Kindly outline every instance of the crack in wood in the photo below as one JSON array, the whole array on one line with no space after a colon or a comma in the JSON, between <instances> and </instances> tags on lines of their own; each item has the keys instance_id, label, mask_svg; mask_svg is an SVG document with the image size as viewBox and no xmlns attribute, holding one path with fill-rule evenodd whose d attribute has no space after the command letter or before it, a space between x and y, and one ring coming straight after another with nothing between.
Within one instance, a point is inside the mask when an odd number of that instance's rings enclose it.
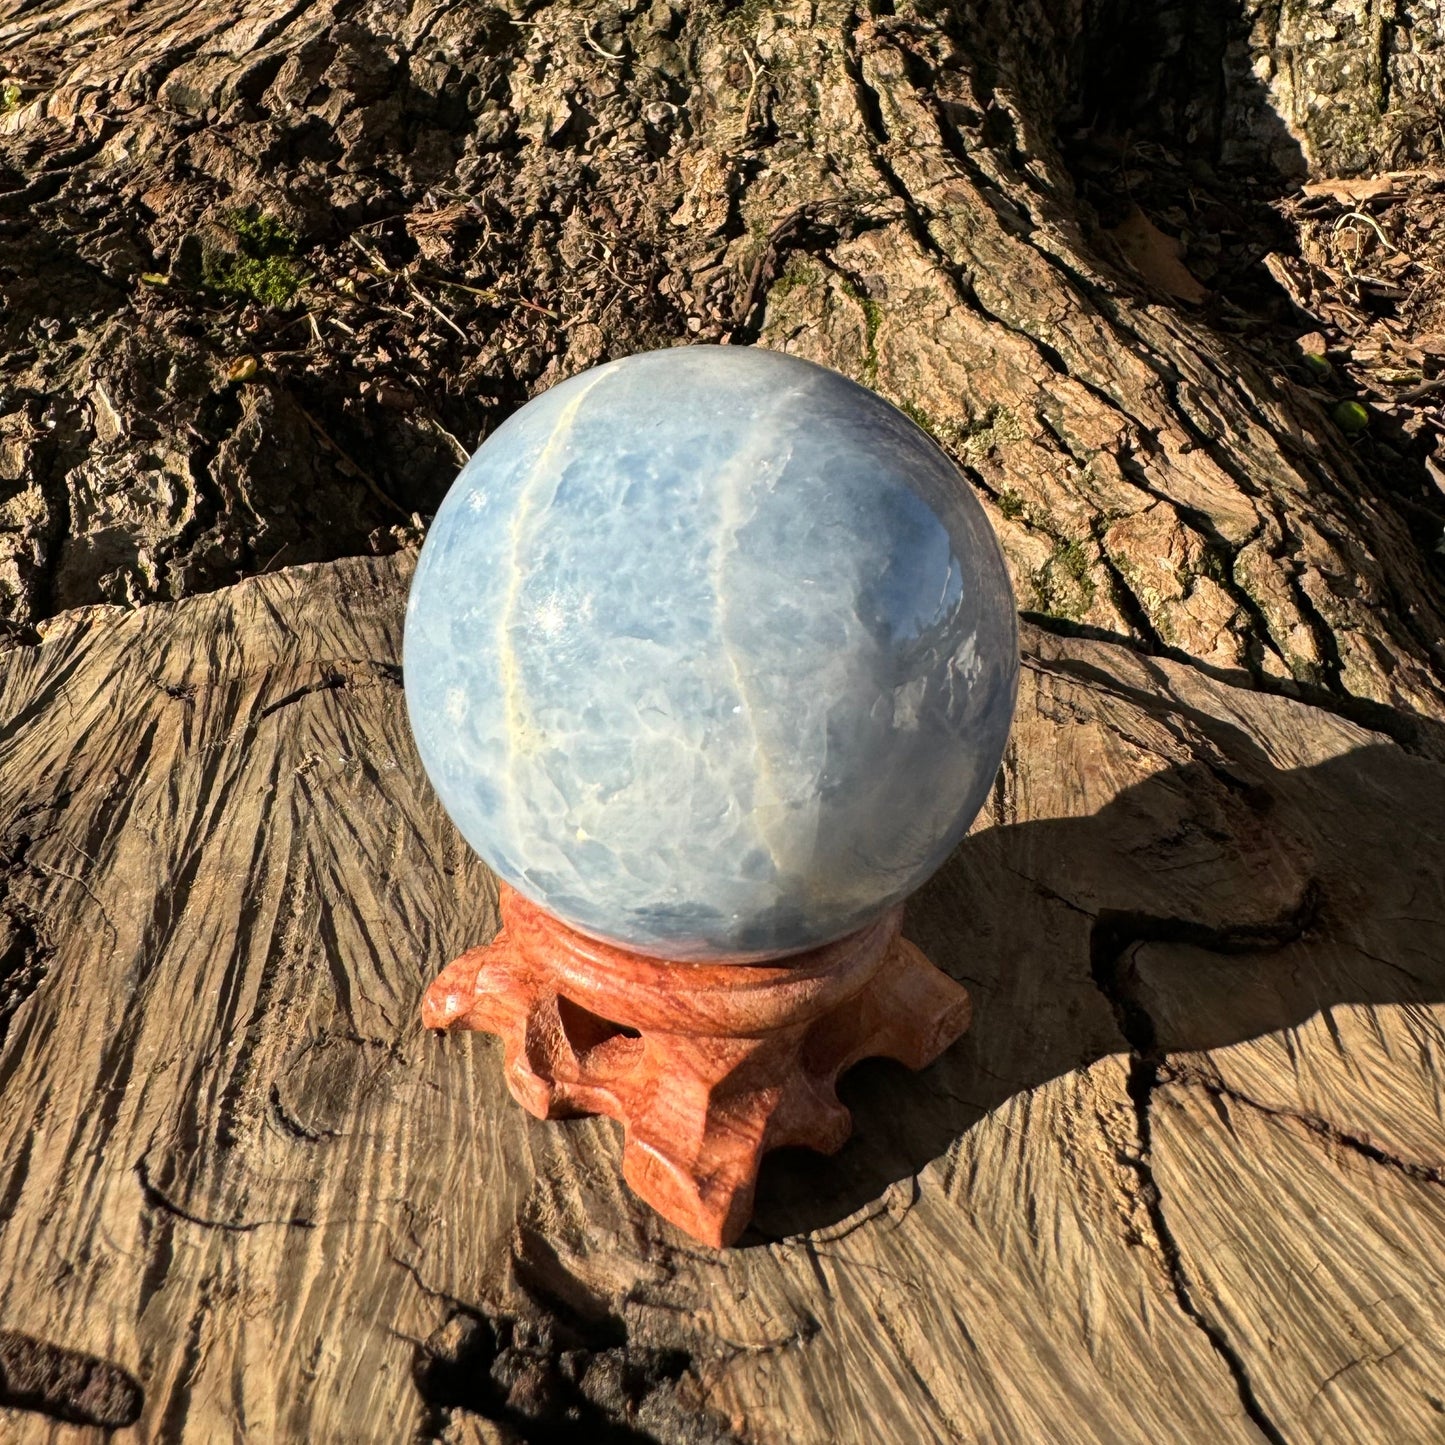
<instances>
[{"instance_id":1,"label":"crack in wood","mask_svg":"<svg viewBox=\"0 0 1445 1445\"><path fill-rule=\"evenodd\" d=\"M1286 1438L1262 1408L1244 1361L1223 1330L1194 1299L1183 1254L1169 1224L1152 1163L1152 1109L1154 1092L1165 1080L1164 1057L1158 1046L1156 1024L1136 989L1137 977L1128 956L1137 945L1150 942L1175 942L1223 953L1250 952L1283 947L1301 937L1319 914L1319 887L1311 883L1294 909L1273 922L1213 928L1187 920L1101 911L1090 933L1091 974L1096 985L1113 1010L1118 1027L1131 1047L1126 1091L1134 1110L1138 1152L1119 1156L1122 1164L1138 1177L1138 1193L1156 1239L1174 1297L1181 1311L1202 1331L1233 1379L1243 1410L1271 1445L1286 1445Z\"/></svg>"},{"instance_id":2,"label":"crack in wood","mask_svg":"<svg viewBox=\"0 0 1445 1445\"><path fill-rule=\"evenodd\" d=\"M1295 701L1388 737L1410 756L1445 762L1445 729L1438 720L1346 694L1332 693L1323 688L1262 675L1253 679L1247 689ZM1127 687L1083 659L1024 657L1022 666L1035 671L1068 677L1138 704L1156 716L1161 716L1161 705L1197 720L1203 715L1169 699ZM1025 615L1030 624L1051 635L1123 646L1140 657L1148 657L1130 637L1032 613ZM1222 671L1187 655L1171 651L1160 656L1227 686L1241 686Z\"/></svg>"},{"instance_id":3,"label":"crack in wood","mask_svg":"<svg viewBox=\"0 0 1445 1445\"><path fill-rule=\"evenodd\" d=\"M1268 1117L1297 1123L1330 1143L1351 1151L1374 1163L1398 1171L1419 1182L1441 1185L1445 1183L1445 1165L1428 1165L1406 1159L1381 1148L1366 1137L1351 1133L1319 1115L1302 1111L1274 1107L1231 1087L1220 1080L1187 1065L1170 1061L1161 1065L1159 1083L1177 1083L1200 1088L1214 1098L1242 1105Z\"/></svg>"},{"instance_id":4,"label":"crack in wood","mask_svg":"<svg viewBox=\"0 0 1445 1445\"><path fill-rule=\"evenodd\" d=\"M254 720L257 723L309 696L322 692L343 689L349 684L347 678L339 672L326 672L319 681L297 688L261 709Z\"/></svg>"},{"instance_id":5,"label":"crack in wood","mask_svg":"<svg viewBox=\"0 0 1445 1445\"><path fill-rule=\"evenodd\" d=\"M245 1233L269 1226L308 1229L317 1228L318 1221L301 1216L253 1220L228 1220L205 1217L186 1209L167 1195L150 1179L147 1163L143 1158L133 1167L148 1205L160 1209L173 1216L201 1227L237 1233Z\"/></svg>"},{"instance_id":6,"label":"crack in wood","mask_svg":"<svg viewBox=\"0 0 1445 1445\"><path fill-rule=\"evenodd\" d=\"M315 1129L306 1125L289 1111L282 1100L279 1085L273 1081L269 1091L271 1114L282 1131L290 1137L306 1143L318 1143L342 1137L342 1130L323 1128Z\"/></svg>"}]
</instances>

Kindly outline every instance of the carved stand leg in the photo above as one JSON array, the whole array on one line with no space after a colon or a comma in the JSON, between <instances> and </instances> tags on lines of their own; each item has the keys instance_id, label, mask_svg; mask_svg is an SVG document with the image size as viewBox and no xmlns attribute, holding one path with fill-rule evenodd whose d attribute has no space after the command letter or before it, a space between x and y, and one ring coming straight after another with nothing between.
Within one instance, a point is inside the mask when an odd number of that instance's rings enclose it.
<instances>
[{"instance_id":1,"label":"carved stand leg","mask_svg":"<svg viewBox=\"0 0 1445 1445\"><path fill-rule=\"evenodd\" d=\"M810 952L763 964L670 963L612 947L573 932L512 890L502 889L502 928L490 945L468 951L442 971L423 998L422 1019L427 1028L490 1031L503 1039L507 1083L518 1102L539 1118L605 1113L624 1125L623 1173L630 1186L659 1213L699 1240L717 1247L734 1242L749 1220L761 1154L778 1145L806 1145L831 1154L848 1138L852 1120L834 1092L838 1075L864 1056L885 1055L921 1069L965 1031L971 1014L968 994L900 936L901 906L857 934Z\"/></svg>"}]
</instances>

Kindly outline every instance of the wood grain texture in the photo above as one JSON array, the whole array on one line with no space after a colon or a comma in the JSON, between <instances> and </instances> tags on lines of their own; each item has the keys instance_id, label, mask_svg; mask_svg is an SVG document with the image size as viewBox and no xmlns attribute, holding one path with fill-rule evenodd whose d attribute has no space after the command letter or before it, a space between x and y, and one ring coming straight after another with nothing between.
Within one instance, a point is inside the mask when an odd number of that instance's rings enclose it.
<instances>
[{"instance_id":1,"label":"wood grain texture","mask_svg":"<svg viewBox=\"0 0 1445 1445\"><path fill-rule=\"evenodd\" d=\"M1438 724L1417 718L1414 751L1332 713L1108 645L1028 631L1018 727L991 803L972 834L909 910L910 937L973 993L974 1029L923 1074L869 1061L842 1081L856 1134L834 1159L781 1150L764 1165L755 1226L730 1252L702 1249L658 1220L619 1181L617 1128L603 1119L541 1124L508 1099L493 1040L426 1035L417 1018L423 988L445 962L495 929L494 884L443 817L410 747L397 665L408 556L295 568L175 605L70 612L0 663L0 1341L23 1364L44 1347L90 1358L122 1403L132 1381L144 1398L132 1438L158 1441L610 1438L685 1442L1434 1440L1440 1438L1445 1139L1440 1110L1445 913L1438 835L1445 802ZM60 1386L48 1403L0 1410L0 1440L78 1441Z\"/></svg>"},{"instance_id":2,"label":"wood grain texture","mask_svg":"<svg viewBox=\"0 0 1445 1445\"><path fill-rule=\"evenodd\" d=\"M0 0L0 41L19 92L0 120L0 236L7 251L7 394L0 398L0 617L21 634L54 611L87 603L169 600L273 568L396 546L397 525L435 510L461 459L527 398L596 362L680 340L758 342L839 368L910 411L965 465L1006 551L1022 608L1203 661L1273 691L1317 687L1331 702L1442 715L1445 613L1435 552L1445 514L1423 472L1342 434L1294 348L1295 324L1243 345L1234 311L1216 325L1133 271L1081 196L1080 119L1145 156L1182 147L1191 160L1304 155L1267 104L1270 89L1320 164L1373 165L1386 169L1437 152L1445 133L1408 98L1442 89L1437 0L1348 0L1284 17L1277 5L1171 7L989 0L897 6L848 0L608 5L572 0L461 7L438 0ZM292 228L311 326L289 312L253 307L243 328L204 278L236 250L235 211L252 207ZM1191 235L1240 226L1266 247L1277 217L1210 221L1209 189L1188 193Z\"/></svg>"}]
</instances>

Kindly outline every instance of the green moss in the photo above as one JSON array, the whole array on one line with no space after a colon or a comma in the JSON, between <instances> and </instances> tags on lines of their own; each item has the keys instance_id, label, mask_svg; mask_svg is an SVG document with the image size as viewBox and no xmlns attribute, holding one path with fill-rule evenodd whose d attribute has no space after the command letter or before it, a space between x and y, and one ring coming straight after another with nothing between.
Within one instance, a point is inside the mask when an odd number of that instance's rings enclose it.
<instances>
[{"instance_id":1,"label":"green moss","mask_svg":"<svg viewBox=\"0 0 1445 1445\"><path fill-rule=\"evenodd\" d=\"M776 219L768 212L760 210L745 218L745 225L750 238L761 245L766 243Z\"/></svg>"},{"instance_id":2,"label":"green moss","mask_svg":"<svg viewBox=\"0 0 1445 1445\"><path fill-rule=\"evenodd\" d=\"M296 236L290 229L274 217L261 213L233 212L228 219L228 226L248 255L266 257L295 254Z\"/></svg>"},{"instance_id":3,"label":"green moss","mask_svg":"<svg viewBox=\"0 0 1445 1445\"><path fill-rule=\"evenodd\" d=\"M1096 587L1091 573L1089 556L1082 542L1074 541L1059 544L1053 554L1033 575L1032 581L1039 609L1043 613L1076 622L1081 620L1092 606L1096 595Z\"/></svg>"},{"instance_id":4,"label":"green moss","mask_svg":"<svg viewBox=\"0 0 1445 1445\"><path fill-rule=\"evenodd\" d=\"M963 451L970 456L981 456L1006 445L1024 440L1024 431L1015 413L1004 405L990 406L983 419L971 423L960 431L960 444Z\"/></svg>"},{"instance_id":5,"label":"green moss","mask_svg":"<svg viewBox=\"0 0 1445 1445\"><path fill-rule=\"evenodd\" d=\"M1010 521L1016 521L1024 515L1025 505L1022 496L1012 489L1006 487L1001 493L998 500L999 509L1004 518Z\"/></svg>"},{"instance_id":6,"label":"green moss","mask_svg":"<svg viewBox=\"0 0 1445 1445\"><path fill-rule=\"evenodd\" d=\"M898 407L918 426L938 443L944 444L944 429L932 416L923 409L910 401L903 400L898 403Z\"/></svg>"},{"instance_id":7,"label":"green moss","mask_svg":"<svg viewBox=\"0 0 1445 1445\"><path fill-rule=\"evenodd\" d=\"M794 290L818 281L822 275L821 270L805 253L795 253L789 258L786 268L769 290L768 297L770 303L783 300Z\"/></svg>"},{"instance_id":8,"label":"green moss","mask_svg":"<svg viewBox=\"0 0 1445 1445\"><path fill-rule=\"evenodd\" d=\"M276 309L286 309L292 305L305 280L293 261L297 241L294 233L281 222L265 214L234 212L226 218L226 224L236 241L235 253L210 253L204 258L202 276L205 285L222 294Z\"/></svg>"},{"instance_id":9,"label":"green moss","mask_svg":"<svg viewBox=\"0 0 1445 1445\"><path fill-rule=\"evenodd\" d=\"M7 114L18 108L22 97L21 87L15 81L7 81L0 85L0 115Z\"/></svg>"},{"instance_id":10,"label":"green moss","mask_svg":"<svg viewBox=\"0 0 1445 1445\"><path fill-rule=\"evenodd\" d=\"M957 423L939 420L913 402L906 400L901 400L896 403L900 409L935 441L943 449L955 452L959 451L959 443L962 433Z\"/></svg>"},{"instance_id":11,"label":"green moss","mask_svg":"<svg viewBox=\"0 0 1445 1445\"><path fill-rule=\"evenodd\" d=\"M1212 545L1205 548L1200 573L1222 587L1228 587L1233 581L1231 560Z\"/></svg>"},{"instance_id":12,"label":"green moss","mask_svg":"<svg viewBox=\"0 0 1445 1445\"><path fill-rule=\"evenodd\" d=\"M862 308L865 319L865 343L862 382L871 388L876 388L879 368L877 346L877 337L883 317L883 310L878 302L862 293L849 279L843 278L840 283L842 292Z\"/></svg>"}]
</instances>

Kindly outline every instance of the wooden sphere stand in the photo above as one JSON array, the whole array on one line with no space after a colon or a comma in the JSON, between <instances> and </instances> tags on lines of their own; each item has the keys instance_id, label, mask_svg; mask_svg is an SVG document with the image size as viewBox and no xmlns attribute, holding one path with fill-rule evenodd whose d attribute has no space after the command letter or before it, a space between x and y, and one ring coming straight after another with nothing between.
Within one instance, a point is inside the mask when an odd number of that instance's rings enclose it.
<instances>
[{"instance_id":1,"label":"wooden sphere stand","mask_svg":"<svg viewBox=\"0 0 1445 1445\"><path fill-rule=\"evenodd\" d=\"M507 1084L519 1104L541 1119L600 1113L620 1120L624 1129L623 1174L630 1187L659 1213L696 1239L718 1248L736 1241L750 1218L761 1155L771 1147L802 1144L832 1154L851 1133L851 1116L835 1095L837 1076L861 1058L882 1054L918 1070L932 1061L967 1029L971 1012L968 993L901 937L902 905L845 939L806 952L760 963L672 963L597 941L571 929L502 884L502 926L491 944L464 952L437 977L424 996L421 1019L427 1028L483 1031L501 1036Z\"/></svg>"}]
</instances>

